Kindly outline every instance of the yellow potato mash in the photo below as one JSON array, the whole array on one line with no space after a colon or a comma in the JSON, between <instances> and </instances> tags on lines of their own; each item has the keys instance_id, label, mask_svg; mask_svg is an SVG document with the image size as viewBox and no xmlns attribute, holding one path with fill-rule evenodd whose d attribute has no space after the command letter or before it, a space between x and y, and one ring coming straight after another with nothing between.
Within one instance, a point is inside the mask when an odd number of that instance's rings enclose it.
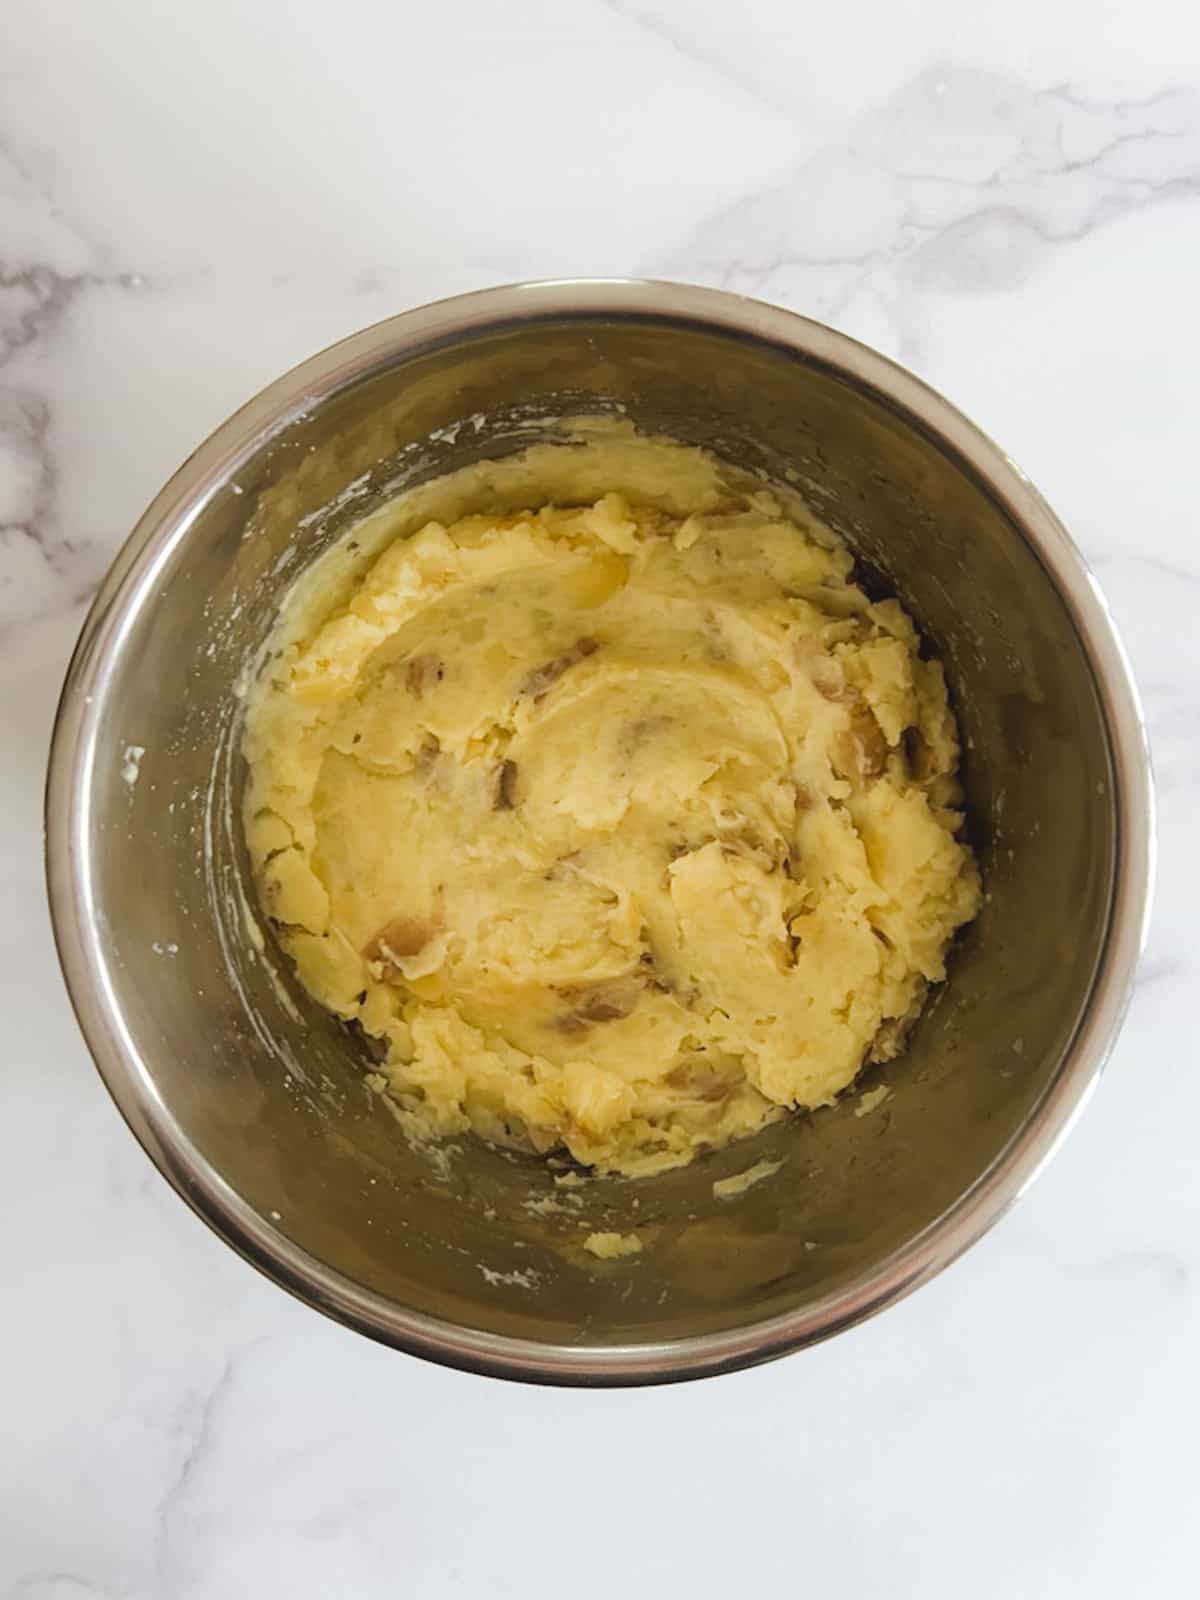
<instances>
[{"instance_id":1,"label":"yellow potato mash","mask_svg":"<svg viewBox=\"0 0 1200 1600\"><path fill-rule=\"evenodd\" d=\"M245 829L263 906L310 993L386 1048L377 1080L412 1131L430 1136L473 1130L488 1140L570 1156L601 1171L648 1174L750 1133L793 1108L827 1105L865 1065L895 1055L930 983L943 978L947 941L979 907L978 872L958 834L957 739L940 664L921 655L913 624L896 600L871 602L854 582L851 555L802 505L694 449L640 437L626 426L580 422L516 457L469 467L393 500L322 558L288 597L247 707Z\"/></svg>"}]
</instances>

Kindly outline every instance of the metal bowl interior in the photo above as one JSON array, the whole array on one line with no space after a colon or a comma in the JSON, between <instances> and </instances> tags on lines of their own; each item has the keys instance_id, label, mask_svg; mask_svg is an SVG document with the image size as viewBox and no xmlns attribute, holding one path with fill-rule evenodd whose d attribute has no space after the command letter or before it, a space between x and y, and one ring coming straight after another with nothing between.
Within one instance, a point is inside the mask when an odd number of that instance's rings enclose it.
<instances>
[{"instance_id":1,"label":"metal bowl interior","mask_svg":"<svg viewBox=\"0 0 1200 1600\"><path fill-rule=\"evenodd\" d=\"M63 693L48 786L48 880L63 965L84 1032L119 1108L164 1174L237 1250L310 1303L381 1340L464 1367L547 1381L618 1383L694 1376L765 1358L826 1335L888 1302L948 1262L1001 1212L1053 1146L1098 1070L1127 1002L1148 896L1151 819L1147 763L1136 703L1112 628L1080 558L1046 507L995 447L912 376L822 326L729 296L665 285L580 283L495 290L399 317L326 352L263 393L199 449L148 511L109 575L86 626ZM397 487L530 443L554 417L617 410L648 431L671 434L798 486L855 550L867 586L900 595L946 668L963 733L970 836L983 864L987 904L953 951L951 974L900 1060L870 1077L893 1091L869 1116L849 1099L653 1180L589 1182L564 1211L538 1204L557 1192L545 1166L462 1138L437 1158L410 1148L365 1079L363 1048L298 989L284 960L249 935L254 901L237 824L239 682L298 571ZM636 1229L646 1246L634 1261L598 1262L579 1248L589 1229ZM784 1166L734 1202L714 1199L712 1184L766 1156Z\"/></svg>"}]
</instances>

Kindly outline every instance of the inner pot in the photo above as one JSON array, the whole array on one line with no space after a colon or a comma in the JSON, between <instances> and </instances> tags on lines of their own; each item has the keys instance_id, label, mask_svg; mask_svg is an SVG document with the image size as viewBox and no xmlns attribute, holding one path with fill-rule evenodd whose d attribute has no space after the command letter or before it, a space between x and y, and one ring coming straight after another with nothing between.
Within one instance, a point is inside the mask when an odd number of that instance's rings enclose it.
<instances>
[{"instance_id":1,"label":"inner pot","mask_svg":"<svg viewBox=\"0 0 1200 1600\"><path fill-rule=\"evenodd\" d=\"M50 881L60 948L84 1029L122 1112L168 1177L238 1250L310 1302L381 1339L457 1364L526 1377L593 1382L684 1376L759 1359L836 1330L930 1274L979 1234L1045 1154L1095 1071L1122 1007L1146 889L1121 884L1122 806L1148 830L1148 802L1117 759L1135 710L1115 644L1073 549L1036 496L990 444L914 378L819 325L720 295L661 286L554 286L475 295L387 322L306 363L224 425L161 494L118 559L89 618L64 693L49 786ZM461 1137L433 1152L412 1148L366 1078L366 1045L308 998L260 922L240 830L240 693L289 585L345 529L402 488L547 437L556 418L614 414L796 487L851 547L869 593L898 595L945 668L962 736L968 836L978 855L987 897L901 1058L859 1080L892 1092L866 1116L857 1093L657 1178L592 1180L563 1196L545 1163ZM636 1231L644 1248L634 1259L598 1261L580 1248L589 1230ZM735 1199L714 1198L713 1184L767 1158L782 1168ZM1098 981L1115 960L1102 1013L1096 1017Z\"/></svg>"}]
</instances>

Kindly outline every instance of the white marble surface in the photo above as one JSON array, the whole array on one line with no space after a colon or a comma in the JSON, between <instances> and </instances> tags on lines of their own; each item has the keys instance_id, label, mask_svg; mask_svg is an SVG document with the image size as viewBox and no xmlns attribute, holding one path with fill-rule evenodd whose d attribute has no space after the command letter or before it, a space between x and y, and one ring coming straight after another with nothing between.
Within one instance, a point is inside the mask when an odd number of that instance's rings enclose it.
<instances>
[{"instance_id":1,"label":"white marble surface","mask_svg":"<svg viewBox=\"0 0 1200 1600\"><path fill-rule=\"evenodd\" d=\"M1196 484L1200 278L1200 11L1193 0L888 3L884 0L449 0L422 7L373 1L3 0L0 14L0 1001L7 1024L0 1087L0 1596L36 1600L420 1595L726 1597L1193 1597L1199 1580L1193 1519L1200 1462L1200 1100L1194 1020L1200 880L1200 563ZM578 273L659 273L738 287L828 319L913 365L1002 439L1051 497L1093 560L1129 642L1150 715L1161 795L1162 872L1151 947L1129 1024L1098 1097L1050 1171L1008 1221L939 1281L882 1318L813 1352L740 1376L666 1391L592 1394L529 1390L436 1370L369 1344L298 1306L241 1264L171 1194L118 1122L74 1030L52 954L41 883L39 806L44 754L57 686L89 592L140 508L195 442L263 381L331 339L405 306L492 281Z\"/></svg>"}]
</instances>

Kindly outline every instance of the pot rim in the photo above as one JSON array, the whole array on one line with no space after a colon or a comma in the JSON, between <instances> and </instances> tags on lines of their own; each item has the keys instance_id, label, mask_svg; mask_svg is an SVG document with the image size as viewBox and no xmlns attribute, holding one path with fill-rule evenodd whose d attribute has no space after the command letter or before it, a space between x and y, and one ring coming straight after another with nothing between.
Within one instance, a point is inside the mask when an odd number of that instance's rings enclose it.
<instances>
[{"instance_id":1,"label":"pot rim","mask_svg":"<svg viewBox=\"0 0 1200 1600\"><path fill-rule=\"evenodd\" d=\"M241 1256L290 1293L351 1328L407 1352L483 1374L543 1383L602 1386L674 1381L745 1367L820 1341L880 1311L940 1272L982 1236L1024 1192L1074 1124L1115 1042L1130 1001L1149 916L1155 857L1153 786L1144 717L1125 653L1096 580L1063 525L1013 460L939 393L890 359L815 320L726 291L641 279L567 279L511 284L439 301L378 322L309 358L261 391L215 430L174 474L138 521L99 588L71 660L54 723L45 796L46 876L55 941L73 1008L100 1075L124 1119L156 1166L193 1210ZM484 1332L406 1309L333 1270L276 1230L199 1154L156 1090L151 1066L135 1048L107 979L87 848L91 778L108 664L164 563L207 502L272 435L337 393L401 359L501 328L596 316L682 323L766 343L833 372L921 427L985 489L1036 554L1069 611L1091 667L1109 739L1116 822L1115 868L1107 932L1084 1013L1050 1083L1006 1148L944 1214L873 1269L802 1307L730 1330L655 1343L569 1347Z\"/></svg>"}]
</instances>

